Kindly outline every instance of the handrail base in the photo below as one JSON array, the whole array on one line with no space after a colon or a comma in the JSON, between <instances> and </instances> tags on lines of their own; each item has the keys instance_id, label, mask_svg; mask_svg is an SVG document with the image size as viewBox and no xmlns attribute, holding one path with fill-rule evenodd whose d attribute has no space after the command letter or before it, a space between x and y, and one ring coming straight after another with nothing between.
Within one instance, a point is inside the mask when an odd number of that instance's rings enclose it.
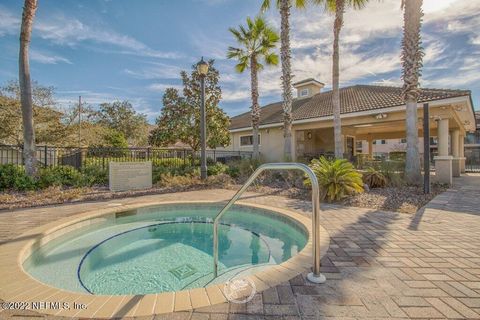
<instances>
[{"instance_id":1,"label":"handrail base","mask_svg":"<svg viewBox=\"0 0 480 320\"><path fill-rule=\"evenodd\" d=\"M307 274L307 280L313 283L317 284L321 284L327 281L325 275L321 274L316 275L312 272L311 272Z\"/></svg>"}]
</instances>

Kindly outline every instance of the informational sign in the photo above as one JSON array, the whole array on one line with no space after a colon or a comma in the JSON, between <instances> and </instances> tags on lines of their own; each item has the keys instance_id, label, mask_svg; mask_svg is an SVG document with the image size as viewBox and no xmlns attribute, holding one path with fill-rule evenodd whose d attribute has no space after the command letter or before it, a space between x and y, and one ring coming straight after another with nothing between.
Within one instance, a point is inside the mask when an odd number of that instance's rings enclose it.
<instances>
[{"instance_id":1,"label":"informational sign","mask_svg":"<svg viewBox=\"0 0 480 320\"><path fill-rule=\"evenodd\" d=\"M144 162L109 162L109 189L112 191L122 191L152 188L152 161L146 161Z\"/></svg>"}]
</instances>

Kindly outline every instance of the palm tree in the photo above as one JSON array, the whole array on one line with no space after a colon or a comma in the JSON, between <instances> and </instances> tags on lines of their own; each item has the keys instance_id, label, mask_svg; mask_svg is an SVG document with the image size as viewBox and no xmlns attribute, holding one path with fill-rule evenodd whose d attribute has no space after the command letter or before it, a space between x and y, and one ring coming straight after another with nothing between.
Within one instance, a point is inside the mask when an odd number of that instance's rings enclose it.
<instances>
[{"instance_id":1,"label":"palm tree","mask_svg":"<svg viewBox=\"0 0 480 320\"><path fill-rule=\"evenodd\" d=\"M272 51L276 46L279 40L279 37L275 30L269 26L263 18L257 17L253 20L248 17L246 26L240 25L238 29L228 28L240 46L240 48L228 47L227 57L230 59L234 58L238 60L236 67L236 71L241 73L249 68L251 77L251 98L252 102L251 111L253 135L253 157L258 160L259 154L259 139L258 141L260 114L261 110L258 101L258 73L263 67L261 60L267 65L277 65L279 59L277 54Z\"/></svg>"},{"instance_id":2,"label":"palm tree","mask_svg":"<svg viewBox=\"0 0 480 320\"><path fill-rule=\"evenodd\" d=\"M281 22L281 30L280 34L281 42L280 59L281 57L282 75L283 104L284 130L284 158L288 161L292 159L292 89L291 80L292 78L290 57L291 59L290 36L290 21L289 23L290 10L292 3L297 8L304 8L305 6L306 0L276 0L276 5L280 12ZM271 1L269 0L264 0L261 9L263 12L269 9Z\"/></svg>"},{"instance_id":3,"label":"palm tree","mask_svg":"<svg viewBox=\"0 0 480 320\"><path fill-rule=\"evenodd\" d=\"M343 158L344 154L344 148L341 130L341 120L340 116L341 110L339 88L339 44L340 32L343 25L343 18L346 7L351 7L355 9L362 9L369 0L313 0L317 4L324 5L326 10L335 13L334 28L334 36L332 62L332 98L334 122L335 158Z\"/></svg>"},{"instance_id":4,"label":"palm tree","mask_svg":"<svg viewBox=\"0 0 480 320\"><path fill-rule=\"evenodd\" d=\"M21 102L23 125L23 134L24 138L23 153L24 161L27 174L32 177L36 175L35 135L33 121L33 110L32 93L30 73L29 62L29 46L33 22L37 7L37 0L25 0L22 18L20 40L19 63L20 98Z\"/></svg>"},{"instance_id":5,"label":"palm tree","mask_svg":"<svg viewBox=\"0 0 480 320\"><path fill-rule=\"evenodd\" d=\"M422 59L424 54L421 45L421 34L420 36L422 18L423 14L422 9L422 0L402 0L402 9L404 9L404 21L402 47L402 61L403 73L402 78L404 82L403 89L403 96L406 106L406 119L407 149L405 175L407 183L414 184L419 184L421 180L420 159L418 148L417 108L417 103L420 92L418 79L421 75Z\"/></svg>"}]
</instances>

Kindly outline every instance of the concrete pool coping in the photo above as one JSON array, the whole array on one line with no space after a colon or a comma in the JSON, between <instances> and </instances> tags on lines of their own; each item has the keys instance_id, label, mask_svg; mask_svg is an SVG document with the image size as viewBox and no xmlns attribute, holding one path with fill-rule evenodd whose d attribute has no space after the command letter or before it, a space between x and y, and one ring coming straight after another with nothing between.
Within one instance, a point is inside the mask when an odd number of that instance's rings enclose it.
<instances>
[{"instance_id":1,"label":"concrete pool coping","mask_svg":"<svg viewBox=\"0 0 480 320\"><path fill-rule=\"evenodd\" d=\"M94 211L87 211L32 229L7 243L0 246L0 299L10 303L17 302L11 307L32 309L32 302L43 302L60 303L58 309L47 308L34 311L46 314L69 317L98 318L125 317L135 317L189 310L227 302L224 292L224 283L211 285L206 287L165 293L141 295L123 295L113 296L88 294L63 290L44 284L32 277L23 270L23 262L34 251L51 240L74 230L98 221L103 217L114 216L120 212L162 205L183 204L218 204L218 201L155 201L116 206ZM308 232L308 241L302 251L290 259L282 263L245 277L244 278L253 282L258 293L288 280L312 268L312 232L311 219L292 211L268 206L242 202L238 201L239 205L267 210L286 216L300 223ZM320 226L321 244L321 253L323 257L329 247L329 236L324 228ZM73 303L86 305L86 309L73 309ZM68 303L69 308L66 307L63 303Z\"/></svg>"}]
</instances>

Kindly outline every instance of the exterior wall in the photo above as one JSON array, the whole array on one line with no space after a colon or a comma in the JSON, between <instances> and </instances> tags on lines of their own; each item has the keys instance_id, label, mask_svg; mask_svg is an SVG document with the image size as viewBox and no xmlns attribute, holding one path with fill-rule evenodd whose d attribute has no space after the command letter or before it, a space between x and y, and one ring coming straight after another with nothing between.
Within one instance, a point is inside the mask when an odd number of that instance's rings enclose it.
<instances>
[{"instance_id":1,"label":"exterior wall","mask_svg":"<svg viewBox=\"0 0 480 320\"><path fill-rule=\"evenodd\" d=\"M275 128L263 129L259 129L260 139L260 143L259 150L260 148L261 157L266 161L281 161L283 158L283 146L284 148L283 129L280 127L273 127ZM232 133L231 141L231 145L223 149L225 150L244 151L253 151L253 146L240 146L240 137L243 136L252 135L252 131L244 131Z\"/></svg>"},{"instance_id":2,"label":"exterior wall","mask_svg":"<svg viewBox=\"0 0 480 320\"><path fill-rule=\"evenodd\" d=\"M373 148L373 155L378 156L387 154L393 151L406 151L406 143L402 143L401 139L379 139L376 144L372 144ZM357 152L365 154L369 154L369 145L367 140L361 140L362 148L357 148ZM423 154L423 138L419 137L418 147L420 154ZM380 144L380 140L385 140L385 144Z\"/></svg>"}]
</instances>

